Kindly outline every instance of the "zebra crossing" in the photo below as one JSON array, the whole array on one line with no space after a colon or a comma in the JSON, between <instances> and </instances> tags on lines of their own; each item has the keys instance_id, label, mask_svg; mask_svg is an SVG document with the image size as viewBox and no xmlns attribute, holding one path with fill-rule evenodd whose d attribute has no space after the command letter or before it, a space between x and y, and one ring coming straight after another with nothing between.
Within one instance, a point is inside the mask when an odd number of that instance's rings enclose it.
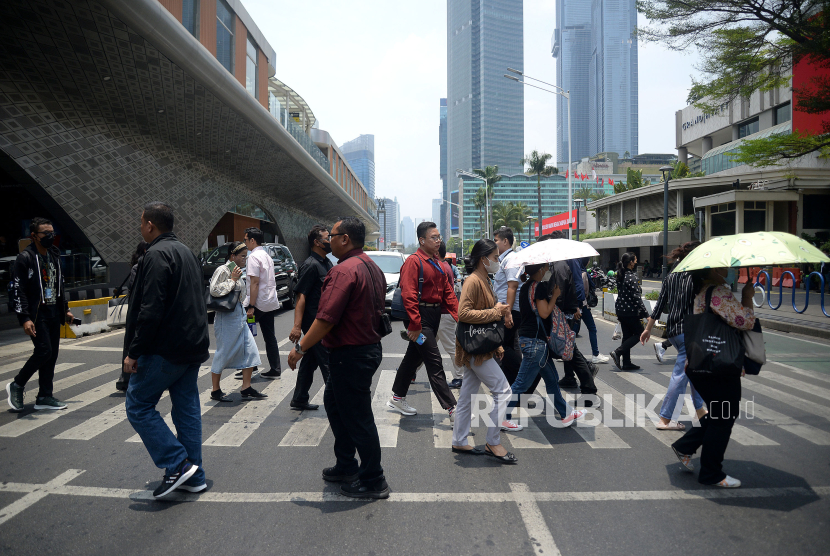
<instances>
[{"instance_id":1,"label":"zebra crossing","mask_svg":"<svg viewBox=\"0 0 830 556\"><path fill-rule=\"evenodd\" d=\"M557 427L555 422L521 406L512 415L526 427L520 432L503 433L503 443L511 450L552 450L574 445L606 450L628 449L642 443L655 442L669 446L683 433L676 431L659 431L654 425L671 372L623 373L604 372L596 378L602 405L592 416L567 429ZM782 444L801 443L805 446L830 446L830 389L824 387L828 378L821 373L783 366L767 367L761 376L743 379L744 395L741 415L733 430L732 439L735 444L750 448L780 448ZM21 438L49 425L48 434L58 441L89 441L105 434L123 434L123 442L141 442L128 424L122 395L115 392L113 384L118 368L112 364L92 366L74 362L61 362L56 369L55 394L68 404L64 411L28 411L0 415L0 438ZM321 406L317 411L286 411L296 380L296 371L286 370L280 379L267 383L259 382L268 398L237 404L220 404L210 399L210 386L203 383L211 368L204 366L198 371L203 388L200 394L201 414L205 415L219 404L234 412L220 425L205 426L204 447L238 448L254 440L265 421L280 426L267 428L281 435L276 445L281 449L328 445L329 424L323 404L324 388L317 383L311 402ZM410 394L410 403L424 408L428 398L432 414L405 417L387 407L396 371L383 369L378 371L373 393L372 406L382 448L396 448L401 436L408 434L405 421L431 422L433 449L448 449L452 444L452 423L431 392L425 379ZM681 420L695 422L691 398L687 393L682 400ZM224 392L234 392L239 384L230 371L219 384ZM0 365L0 376L10 380L20 363ZM536 392L550 412L553 408L541 383ZM164 416L165 423L175 432L171 416L168 411ZM573 405L578 396L564 391L567 400ZM160 410L170 405L166 393L160 402ZM483 386L480 393L489 394Z\"/></svg>"}]
</instances>

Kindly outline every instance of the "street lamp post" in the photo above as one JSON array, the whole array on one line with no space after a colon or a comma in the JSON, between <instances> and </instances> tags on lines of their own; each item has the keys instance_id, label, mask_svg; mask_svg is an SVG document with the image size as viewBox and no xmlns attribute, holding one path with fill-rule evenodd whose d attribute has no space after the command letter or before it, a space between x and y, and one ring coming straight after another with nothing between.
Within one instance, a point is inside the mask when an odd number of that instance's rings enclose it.
<instances>
[{"instance_id":1,"label":"street lamp post","mask_svg":"<svg viewBox=\"0 0 830 556\"><path fill-rule=\"evenodd\" d=\"M478 179L482 181L484 185L486 205L486 224L487 230L485 231L485 235L489 240L490 234L490 209L489 198L488 185L486 179L476 174L475 174L459 169L456 170L456 175L462 175L476 179ZM463 236L463 229L462 234ZM462 201L463 204L463 198Z\"/></svg>"},{"instance_id":2,"label":"street lamp post","mask_svg":"<svg viewBox=\"0 0 830 556\"><path fill-rule=\"evenodd\" d=\"M387 220L385 208L385 203L383 199L377 199L377 210L378 214L383 213L384 219L384 226L383 224L380 240L384 241L383 242L383 248L382 250L386 251L386 228Z\"/></svg>"},{"instance_id":3,"label":"street lamp post","mask_svg":"<svg viewBox=\"0 0 830 556\"><path fill-rule=\"evenodd\" d=\"M664 280L666 278L668 271L668 231L669 193L668 186L673 168L670 166L664 166L659 169L663 175L664 183L664 215L663 238L663 258L661 279Z\"/></svg>"},{"instance_id":4,"label":"street lamp post","mask_svg":"<svg viewBox=\"0 0 830 556\"><path fill-rule=\"evenodd\" d=\"M568 214L572 211L573 200L572 197L572 185L571 158L571 144L572 146L571 133L570 98L569 92L558 86L525 75L522 71L510 68L507 68L507 70L523 77L523 78L532 80L554 88L553 91L523 81L514 76L504 74L505 77L527 86L533 87L549 93L559 95L567 100L568 124L568 167L567 171L568 179ZM572 240L571 229L569 226L569 234L568 238ZM541 225L541 216L540 219L540 238L542 234Z\"/></svg>"},{"instance_id":5,"label":"street lamp post","mask_svg":"<svg viewBox=\"0 0 830 556\"><path fill-rule=\"evenodd\" d=\"M584 199L572 199L573 203L576 207L576 241L579 241L579 224L580 204L584 202Z\"/></svg>"},{"instance_id":6,"label":"street lamp post","mask_svg":"<svg viewBox=\"0 0 830 556\"><path fill-rule=\"evenodd\" d=\"M464 252L463 225L459 225L459 231L461 244L462 258L464 254ZM458 204L445 200L446 203L450 205L458 207L460 211L464 209Z\"/></svg>"},{"instance_id":7,"label":"street lamp post","mask_svg":"<svg viewBox=\"0 0 830 556\"><path fill-rule=\"evenodd\" d=\"M528 217L527 215L528 225L528 241L530 244L531 233L532 223L534 219L534 217L529 215ZM540 238L541 236L541 222L540 224Z\"/></svg>"}]
</instances>

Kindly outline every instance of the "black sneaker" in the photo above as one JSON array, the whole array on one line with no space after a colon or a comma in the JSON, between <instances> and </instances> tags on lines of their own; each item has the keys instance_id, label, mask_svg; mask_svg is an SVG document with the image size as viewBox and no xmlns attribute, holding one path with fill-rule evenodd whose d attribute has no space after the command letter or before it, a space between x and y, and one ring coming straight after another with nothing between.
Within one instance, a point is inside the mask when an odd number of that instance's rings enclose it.
<instances>
[{"instance_id":1,"label":"black sneaker","mask_svg":"<svg viewBox=\"0 0 830 556\"><path fill-rule=\"evenodd\" d=\"M641 367L637 365L630 363L623 365L620 370L627 371L636 371L641 369Z\"/></svg>"},{"instance_id":2,"label":"black sneaker","mask_svg":"<svg viewBox=\"0 0 830 556\"><path fill-rule=\"evenodd\" d=\"M453 379L452 381L448 382L448 384L449 388L456 389L460 389L462 385L462 379Z\"/></svg>"},{"instance_id":3,"label":"black sneaker","mask_svg":"<svg viewBox=\"0 0 830 556\"><path fill-rule=\"evenodd\" d=\"M243 400L252 399L258 399L267 398L268 396L256 390L252 387L248 387L248 388L240 391Z\"/></svg>"},{"instance_id":4,"label":"black sneaker","mask_svg":"<svg viewBox=\"0 0 830 556\"><path fill-rule=\"evenodd\" d=\"M230 399L221 389L219 390L211 391L210 398L215 401L220 402L231 402L234 400Z\"/></svg>"},{"instance_id":5,"label":"black sneaker","mask_svg":"<svg viewBox=\"0 0 830 556\"><path fill-rule=\"evenodd\" d=\"M323 469L322 474L323 480L330 482L338 482L350 484L358 480L358 473L350 474L344 473L335 466Z\"/></svg>"},{"instance_id":6,"label":"black sneaker","mask_svg":"<svg viewBox=\"0 0 830 556\"><path fill-rule=\"evenodd\" d=\"M577 388L578 384L575 378L570 378L570 379L566 377L560 380L558 384L561 388Z\"/></svg>"},{"instance_id":7,"label":"black sneaker","mask_svg":"<svg viewBox=\"0 0 830 556\"><path fill-rule=\"evenodd\" d=\"M8 396L7 400L9 405L13 411L18 412L23 411L24 407L24 387L19 386L12 380L11 382L7 384L6 389Z\"/></svg>"},{"instance_id":8,"label":"black sneaker","mask_svg":"<svg viewBox=\"0 0 830 556\"><path fill-rule=\"evenodd\" d=\"M153 495L157 499L165 496L179 487L194 475L199 468L185 459L171 475L165 475L161 483L158 488L154 490Z\"/></svg>"},{"instance_id":9,"label":"black sneaker","mask_svg":"<svg viewBox=\"0 0 830 556\"><path fill-rule=\"evenodd\" d=\"M609 353L609 354L614 363L617 367L618 369L622 370L622 366L620 362L620 358L616 351L613 351Z\"/></svg>"},{"instance_id":10,"label":"black sneaker","mask_svg":"<svg viewBox=\"0 0 830 556\"><path fill-rule=\"evenodd\" d=\"M67 405L52 396L48 396L44 397L37 397L34 407L35 410L62 410L67 408Z\"/></svg>"},{"instance_id":11,"label":"black sneaker","mask_svg":"<svg viewBox=\"0 0 830 556\"><path fill-rule=\"evenodd\" d=\"M260 377L265 378L271 380L278 378L280 378L281 374L281 370L277 369L272 369L268 371L269 372L259 374Z\"/></svg>"},{"instance_id":12,"label":"black sneaker","mask_svg":"<svg viewBox=\"0 0 830 556\"><path fill-rule=\"evenodd\" d=\"M193 493L197 493L203 491L207 489L207 484L203 483L199 485L188 485L186 482L175 489L175 490L188 492Z\"/></svg>"},{"instance_id":13,"label":"black sneaker","mask_svg":"<svg viewBox=\"0 0 830 556\"><path fill-rule=\"evenodd\" d=\"M234 378L237 380L242 380L243 378L243 371L239 371L235 373Z\"/></svg>"},{"instance_id":14,"label":"black sneaker","mask_svg":"<svg viewBox=\"0 0 830 556\"><path fill-rule=\"evenodd\" d=\"M340 488L341 494L348 497L370 499L385 499L389 497L391 491L385 479L381 478L374 485L368 486L359 480L355 481L350 484L342 484Z\"/></svg>"},{"instance_id":15,"label":"black sneaker","mask_svg":"<svg viewBox=\"0 0 830 556\"><path fill-rule=\"evenodd\" d=\"M588 366L591 373L592 377L596 377L598 373L599 369L599 367L590 361L586 360Z\"/></svg>"}]
</instances>

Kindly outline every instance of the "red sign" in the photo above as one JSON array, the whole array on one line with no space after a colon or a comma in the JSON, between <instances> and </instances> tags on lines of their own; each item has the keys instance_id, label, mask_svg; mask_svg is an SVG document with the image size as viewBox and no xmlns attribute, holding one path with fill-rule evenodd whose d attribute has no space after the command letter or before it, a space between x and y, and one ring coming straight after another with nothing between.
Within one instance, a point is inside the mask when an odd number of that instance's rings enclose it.
<instances>
[{"instance_id":1,"label":"red sign","mask_svg":"<svg viewBox=\"0 0 830 556\"><path fill-rule=\"evenodd\" d=\"M542 235L545 235L557 230L568 230L570 224L575 224L578 209L574 209L571 213L566 212L544 219L542 225L543 231ZM539 237L538 221L534 227L536 237Z\"/></svg>"}]
</instances>

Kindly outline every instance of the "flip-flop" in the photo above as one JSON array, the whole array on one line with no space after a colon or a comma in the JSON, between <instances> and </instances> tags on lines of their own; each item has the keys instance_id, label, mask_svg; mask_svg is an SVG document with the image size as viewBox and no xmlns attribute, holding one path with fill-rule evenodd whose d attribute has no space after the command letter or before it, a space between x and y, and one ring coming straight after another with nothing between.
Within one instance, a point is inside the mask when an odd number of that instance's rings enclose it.
<instances>
[{"instance_id":1,"label":"flip-flop","mask_svg":"<svg viewBox=\"0 0 830 556\"><path fill-rule=\"evenodd\" d=\"M459 448L452 446L452 452L470 455L475 455L477 456L485 454L485 451L479 448L475 447L471 449L467 450Z\"/></svg>"},{"instance_id":2,"label":"flip-flop","mask_svg":"<svg viewBox=\"0 0 830 556\"><path fill-rule=\"evenodd\" d=\"M659 430L664 430L681 431L685 430L685 425L676 421L670 421L669 423L665 424L658 422L655 427Z\"/></svg>"},{"instance_id":3,"label":"flip-flop","mask_svg":"<svg viewBox=\"0 0 830 556\"><path fill-rule=\"evenodd\" d=\"M489 450L489 446L485 444L484 454L494 458L501 463L506 464L517 464L518 460L514 454L508 451L505 456L498 456Z\"/></svg>"}]
</instances>

